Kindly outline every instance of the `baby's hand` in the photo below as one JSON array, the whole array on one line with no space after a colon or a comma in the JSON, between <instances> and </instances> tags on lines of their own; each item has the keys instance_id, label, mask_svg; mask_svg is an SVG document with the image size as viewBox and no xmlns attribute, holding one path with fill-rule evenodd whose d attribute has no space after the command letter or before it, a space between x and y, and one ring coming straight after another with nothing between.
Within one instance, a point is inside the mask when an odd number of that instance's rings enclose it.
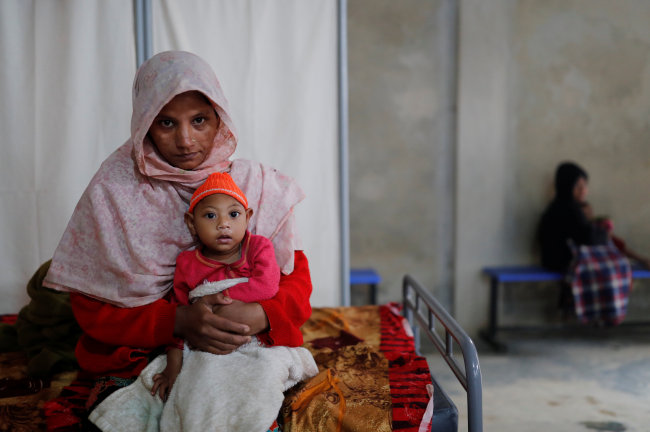
<instances>
[{"instance_id":1,"label":"baby's hand","mask_svg":"<svg viewBox=\"0 0 650 432\"><path fill-rule=\"evenodd\" d=\"M158 391L160 398L165 402L167 398L175 380L170 378L163 372L153 376L153 386L151 392L152 396L155 396L157 391Z\"/></svg>"}]
</instances>

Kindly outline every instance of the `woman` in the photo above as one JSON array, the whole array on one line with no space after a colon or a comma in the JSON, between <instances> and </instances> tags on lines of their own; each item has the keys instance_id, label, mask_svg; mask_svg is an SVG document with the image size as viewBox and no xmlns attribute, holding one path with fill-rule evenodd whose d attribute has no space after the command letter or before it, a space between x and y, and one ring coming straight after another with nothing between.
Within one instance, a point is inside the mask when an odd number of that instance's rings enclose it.
<instances>
[{"instance_id":1,"label":"woman","mask_svg":"<svg viewBox=\"0 0 650 432\"><path fill-rule=\"evenodd\" d=\"M571 250L568 244L570 239L576 246L585 245L605 245L611 240L615 245L625 256L638 262L645 267L650 268L650 260L628 248L623 240L611 233L612 223L606 219L593 219L591 208L586 200L588 192L588 176L585 170L573 162L563 162L557 168L555 178L555 197L543 214L538 232L541 249L542 265L551 270L565 272L569 270L573 257Z\"/></svg>"},{"instance_id":2,"label":"woman","mask_svg":"<svg viewBox=\"0 0 650 432\"><path fill-rule=\"evenodd\" d=\"M552 270L566 272L569 268L572 258L572 253L568 244L569 239L577 245L590 245L605 244L607 240L607 230L589 221L582 207L585 202L588 189L588 174L576 164L571 162L566 162L558 165L555 176L555 197L546 209L542 217L539 229L539 239L541 247L542 266Z\"/></svg>"},{"instance_id":3,"label":"woman","mask_svg":"<svg viewBox=\"0 0 650 432\"><path fill-rule=\"evenodd\" d=\"M305 196L294 181L278 172L251 161L229 159L238 144L221 86L210 66L197 56L186 52L172 51L158 54L140 66L134 81L131 138L104 161L81 198L55 252L44 286L69 292L74 314L83 331L75 352L80 367L97 377L110 376L129 379L137 376L159 347L172 343L175 337L182 337L195 349L216 354L227 354L247 342L254 333L268 345L298 346L302 344L301 326L310 315L309 297L312 290L307 260L302 251L298 251L292 209ZM182 218L194 189L214 171L229 172L247 196L254 213L249 226L252 232L272 239L282 274L278 294L272 299L256 303L237 302L216 294L189 306L175 306L163 298L171 287L177 254L196 245Z\"/></svg>"}]
</instances>

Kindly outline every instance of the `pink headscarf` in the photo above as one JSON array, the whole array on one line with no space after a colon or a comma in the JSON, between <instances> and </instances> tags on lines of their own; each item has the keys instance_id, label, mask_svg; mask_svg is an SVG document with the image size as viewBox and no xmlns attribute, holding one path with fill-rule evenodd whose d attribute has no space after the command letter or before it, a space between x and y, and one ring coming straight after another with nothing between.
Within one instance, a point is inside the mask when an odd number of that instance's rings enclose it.
<instances>
[{"instance_id":1,"label":"pink headscarf","mask_svg":"<svg viewBox=\"0 0 650 432\"><path fill-rule=\"evenodd\" d=\"M192 192L214 171L228 171L247 197L254 212L249 224L249 231L270 238L274 244L278 263L285 275L293 271L293 252L299 246L294 230L293 207L305 197L295 180L253 161L227 159L235 152L237 141L228 106L220 85L210 66L194 54L178 51L158 53L139 68L134 81L131 138L104 161L81 197L53 257L44 285L58 290L79 292L118 306L133 307L148 304L164 296L172 286L176 257L182 251L196 245L184 222L183 215L187 210ZM178 94L195 90L203 93L212 103L221 121L213 146L205 161L194 170L188 171L173 167L161 157L147 136L148 129L159 111Z\"/></svg>"}]
</instances>

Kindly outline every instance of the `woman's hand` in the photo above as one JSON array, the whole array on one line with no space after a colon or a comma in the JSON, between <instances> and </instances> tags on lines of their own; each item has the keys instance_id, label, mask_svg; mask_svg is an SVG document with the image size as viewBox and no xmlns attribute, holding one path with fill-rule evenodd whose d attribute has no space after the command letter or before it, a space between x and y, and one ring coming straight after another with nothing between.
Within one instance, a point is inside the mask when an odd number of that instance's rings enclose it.
<instances>
[{"instance_id":1,"label":"woman's hand","mask_svg":"<svg viewBox=\"0 0 650 432\"><path fill-rule=\"evenodd\" d=\"M247 303L236 300L232 300L231 304L218 304L212 307L213 313L218 316L231 321L246 324L249 328L248 335L255 335L264 331L268 330L269 322L266 313L260 304L255 302Z\"/></svg>"},{"instance_id":2,"label":"woman's hand","mask_svg":"<svg viewBox=\"0 0 650 432\"><path fill-rule=\"evenodd\" d=\"M235 302L224 294L220 293L202 297L189 306L177 306L174 334L185 339L188 345L194 349L215 354L228 354L244 344L250 341L251 326L245 324L246 320L236 321L231 317L239 317L239 314L229 314L226 307ZM212 312L216 307L218 314ZM220 307L226 310L221 312ZM258 321L254 322L259 325Z\"/></svg>"}]
</instances>

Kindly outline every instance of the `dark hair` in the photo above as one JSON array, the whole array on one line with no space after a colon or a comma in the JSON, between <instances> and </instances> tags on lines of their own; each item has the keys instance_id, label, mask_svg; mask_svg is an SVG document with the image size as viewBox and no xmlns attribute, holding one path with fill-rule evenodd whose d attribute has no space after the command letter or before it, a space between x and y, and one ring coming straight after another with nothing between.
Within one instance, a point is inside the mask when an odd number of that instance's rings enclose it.
<instances>
[{"instance_id":1,"label":"dark hair","mask_svg":"<svg viewBox=\"0 0 650 432\"><path fill-rule=\"evenodd\" d=\"M588 175L586 171L578 165L572 162L564 162L557 166L555 177L555 185L556 199L565 200L573 200L573 189L580 178L588 179Z\"/></svg>"}]
</instances>

